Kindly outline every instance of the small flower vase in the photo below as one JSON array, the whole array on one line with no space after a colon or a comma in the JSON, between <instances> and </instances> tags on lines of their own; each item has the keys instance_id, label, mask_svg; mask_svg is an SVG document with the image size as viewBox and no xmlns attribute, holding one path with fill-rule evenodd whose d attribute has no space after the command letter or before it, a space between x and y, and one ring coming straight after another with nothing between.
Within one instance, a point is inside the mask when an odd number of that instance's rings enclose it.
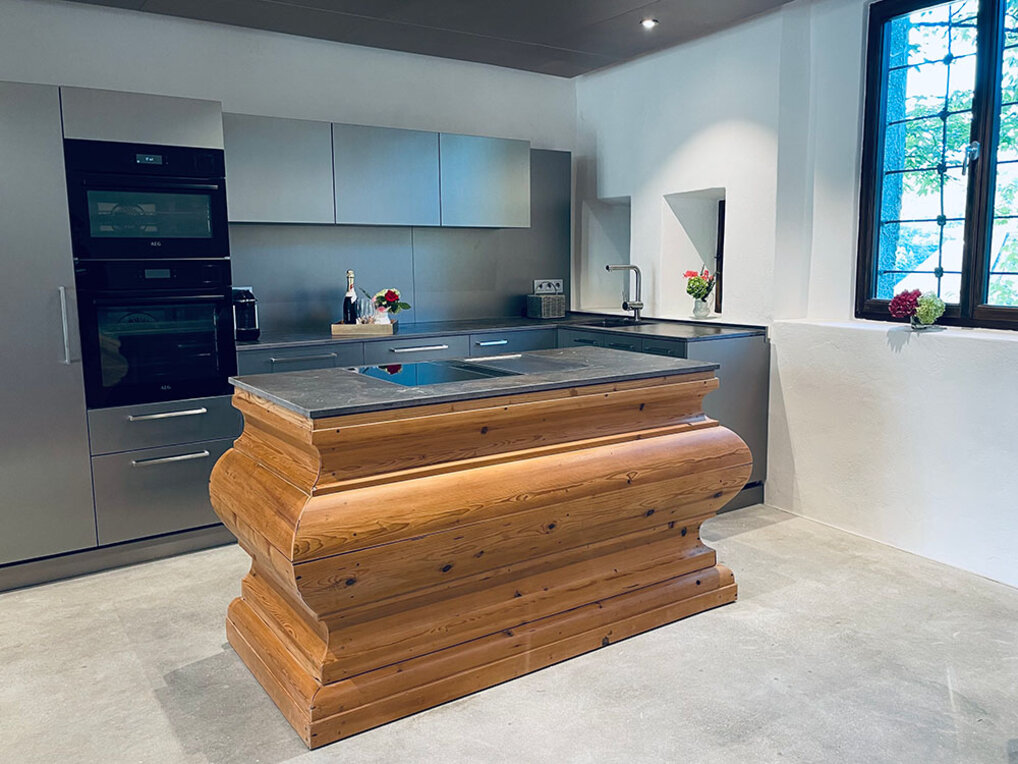
<instances>
[{"instance_id":1,"label":"small flower vase","mask_svg":"<svg viewBox=\"0 0 1018 764\"><path fill-rule=\"evenodd\" d=\"M913 331L921 331L930 329L934 327L934 324L925 324L920 321L917 316L914 315L910 317L910 325Z\"/></svg>"},{"instance_id":2,"label":"small flower vase","mask_svg":"<svg viewBox=\"0 0 1018 764\"><path fill-rule=\"evenodd\" d=\"M373 323L378 324L392 324L387 308L383 307L380 307L375 310Z\"/></svg>"},{"instance_id":3,"label":"small flower vase","mask_svg":"<svg viewBox=\"0 0 1018 764\"><path fill-rule=\"evenodd\" d=\"M694 299L693 318L702 319L706 318L710 315L711 311L710 307L707 301L703 299Z\"/></svg>"}]
</instances>

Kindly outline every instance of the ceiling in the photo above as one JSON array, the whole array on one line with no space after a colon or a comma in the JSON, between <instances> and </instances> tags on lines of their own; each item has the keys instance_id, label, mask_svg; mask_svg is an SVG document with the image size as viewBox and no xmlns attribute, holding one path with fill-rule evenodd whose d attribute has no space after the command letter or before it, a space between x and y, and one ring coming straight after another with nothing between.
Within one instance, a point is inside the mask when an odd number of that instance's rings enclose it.
<instances>
[{"instance_id":1,"label":"ceiling","mask_svg":"<svg viewBox=\"0 0 1018 764\"><path fill-rule=\"evenodd\" d=\"M570 78L714 32L782 5L790 0L73 0L92 4L144 11L360 45L489 64ZM649 31L639 24L643 18L657 18L661 24Z\"/></svg>"}]
</instances>

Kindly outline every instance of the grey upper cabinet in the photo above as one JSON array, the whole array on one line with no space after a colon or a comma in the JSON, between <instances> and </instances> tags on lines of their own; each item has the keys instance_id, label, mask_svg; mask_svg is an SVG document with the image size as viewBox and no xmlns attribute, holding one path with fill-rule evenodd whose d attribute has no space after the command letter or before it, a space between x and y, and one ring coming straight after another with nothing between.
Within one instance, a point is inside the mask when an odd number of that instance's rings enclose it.
<instances>
[{"instance_id":1,"label":"grey upper cabinet","mask_svg":"<svg viewBox=\"0 0 1018 764\"><path fill-rule=\"evenodd\" d=\"M293 223L334 223L331 123L233 114L223 114L227 187L228 216L231 222Z\"/></svg>"},{"instance_id":2,"label":"grey upper cabinet","mask_svg":"<svg viewBox=\"0 0 1018 764\"><path fill-rule=\"evenodd\" d=\"M333 124L333 149L336 223L345 224L429 226L440 226L439 177L439 135L433 132L343 124Z\"/></svg>"},{"instance_id":3,"label":"grey upper cabinet","mask_svg":"<svg viewBox=\"0 0 1018 764\"><path fill-rule=\"evenodd\" d=\"M83 382L73 284L74 280L63 160L59 93L57 87L0 83L0 178L0 245L7 277L0 281L0 343L4 358L4 379L0 398L0 564L96 546L96 539Z\"/></svg>"},{"instance_id":4,"label":"grey upper cabinet","mask_svg":"<svg viewBox=\"0 0 1018 764\"><path fill-rule=\"evenodd\" d=\"M63 117L63 131L66 138L223 149L223 137L221 103L213 101L70 87L62 87L60 91Z\"/></svg>"},{"instance_id":5,"label":"grey upper cabinet","mask_svg":"<svg viewBox=\"0 0 1018 764\"><path fill-rule=\"evenodd\" d=\"M480 227L529 227L531 214L530 143L526 141L441 133L440 138L441 193L441 221L443 226Z\"/></svg>"}]
</instances>

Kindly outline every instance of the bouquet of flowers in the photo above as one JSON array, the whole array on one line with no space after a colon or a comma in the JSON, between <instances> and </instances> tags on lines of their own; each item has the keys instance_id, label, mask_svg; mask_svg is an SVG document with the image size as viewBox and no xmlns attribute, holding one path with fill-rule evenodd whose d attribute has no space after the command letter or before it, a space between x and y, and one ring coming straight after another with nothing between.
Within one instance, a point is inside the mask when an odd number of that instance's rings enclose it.
<instances>
[{"instance_id":1,"label":"bouquet of flowers","mask_svg":"<svg viewBox=\"0 0 1018 764\"><path fill-rule=\"evenodd\" d=\"M687 285L686 289L687 293L698 300L705 300L711 293L715 285L716 277L705 267L702 271L698 272L694 270L687 270L684 275L687 280Z\"/></svg>"},{"instance_id":2,"label":"bouquet of flowers","mask_svg":"<svg viewBox=\"0 0 1018 764\"><path fill-rule=\"evenodd\" d=\"M909 318L911 325L915 328L925 328L934 324L936 320L944 314L946 307L944 302L933 292L922 293L919 289L900 292L889 303L889 312L896 318Z\"/></svg>"},{"instance_id":3,"label":"bouquet of flowers","mask_svg":"<svg viewBox=\"0 0 1018 764\"><path fill-rule=\"evenodd\" d=\"M409 310L411 305L401 300L401 295L398 289L391 288L381 290L371 297L365 290L364 294L368 295L376 309L384 309L390 314L394 315L403 310Z\"/></svg>"}]
</instances>

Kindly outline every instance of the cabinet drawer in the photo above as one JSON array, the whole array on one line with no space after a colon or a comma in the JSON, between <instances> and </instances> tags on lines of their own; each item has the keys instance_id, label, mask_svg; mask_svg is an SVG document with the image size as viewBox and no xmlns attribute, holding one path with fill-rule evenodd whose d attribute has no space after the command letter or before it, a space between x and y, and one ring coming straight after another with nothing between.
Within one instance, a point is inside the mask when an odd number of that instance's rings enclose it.
<instances>
[{"instance_id":1,"label":"cabinet drawer","mask_svg":"<svg viewBox=\"0 0 1018 764\"><path fill-rule=\"evenodd\" d=\"M650 354L666 356L676 358L686 358L686 343L680 340L676 341L670 340L644 339L642 342L642 352Z\"/></svg>"},{"instance_id":2,"label":"cabinet drawer","mask_svg":"<svg viewBox=\"0 0 1018 764\"><path fill-rule=\"evenodd\" d=\"M605 335L600 333L582 330L566 329L558 329L558 335L559 347L565 348L581 345L605 347Z\"/></svg>"},{"instance_id":3,"label":"cabinet drawer","mask_svg":"<svg viewBox=\"0 0 1018 764\"><path fill-rule=\"evenodd\" d=\"M93 457L92 464L99 544L104 545L218 523L209 501L209 477L214 464L232 445L232 438Z\"/></svg>"},{"instance_id":4,"label":"cabinet drawer","mask_svg":"<svg viewBox=\"0 0 1018 764\"><path fill-rule=\"evenodd\" d=\"M426 338L408 338L401 340L374 341L365 343L364 356L364 364L371 365L402 363L410 363L420 361L467 357L469 348L469 339L467 335L451 335Z\"/></svg>"},{"instance_id":5,"label":"cabinet drawer","mask_svg":"<svg viewBox=\"0 0 1018 764\"><path fill-rule=\"evenodd\" d=\"M242 416L231 404L230 395L157 403L92 410L88 412L91 451L94 455L226 438L235 439L242 430Z\"/></svg>"},{"instance_id":6,"label":"cabinet drawer","mask_svg":"<svg viewBox=\"0 0 1018 764\"><path fill-rule=\"evenodd\" d=\"M238 352L238 375L243 375L307 370L341 367L357 366L363 364L363 342L334 343L262 350L248 350Z\"/></svg>"},{"instance_id":7,"label":"cabinet drawer","mask_svg":"<svg viewBox=\"0 0 1018 764\"><path fill-rule=\"evenodd\" d=\"M553 328L504 332L492 332L480 334L473 334L469 336L470 346L469 351L471 356L486 356L554 348L556 344L556 330Z\"/></svg>"},{"instance_id":8,"label":"cabinet drawer","mask_svg":"<svg viewBox=\"0 0 1018 764\"><path fill-rule=\"evenodd\" d=\"M643 342L640 338L636 338L609 333L604 336L604 347L612 349L634 352L642 352Z\"/></svg>"}]
</instances>

